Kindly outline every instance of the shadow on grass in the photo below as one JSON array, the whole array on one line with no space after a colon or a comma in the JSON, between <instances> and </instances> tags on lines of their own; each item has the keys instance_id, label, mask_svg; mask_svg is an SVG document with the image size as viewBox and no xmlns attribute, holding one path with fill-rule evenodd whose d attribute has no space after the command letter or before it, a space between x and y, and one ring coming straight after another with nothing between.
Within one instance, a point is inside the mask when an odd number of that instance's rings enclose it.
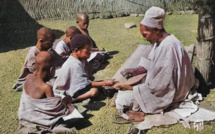
<instances>
[{"instance_id":1,"label":"shadow on grass","mask_svg":"<svg viewBox=\"0 0 215 134\"><path fill-rule=\"evenodd\" d=\"M105 96L103 95L99 95L99 97L94 98L90 100L89 104L85 104L84 106L86 109L83 113L82 111L82 116L83 114L84 118L78 119L73 119L66 122L68 123L66 123L68 128L74 128L78 130L80 130L91 126L93 124L88 120L94 116L94 115L88 113L89 109L91 111L96 111L100 110L100 108L106 105L104 102L102 102L100 101L105 99ZM83 103L82 101L81 103Z\"/></svg>"},{"instance_id":2,"label":"shadow on grass","mask_svg":"<svg viewBox=\"0 0 215 134\"><path fill-rule=\"evenodd\" d=\"M112 56L118 54L120 52L118 51L108 51L107 54Z\"/></svg>"},{"instance_id":3,"label":"shadow on grass","mask_svg":"<svg viewBox=\"0 0 215 134\"><path fill-rule=\"evenodd\" d=\"M95 69L95 71L93 71L93 74L97 73L99 71L104 70L107 66L108 64L109 66L110 62L108 60L112 58L114 58L112 57L120 52L118 51L108 51L105 57L105 61L100 65L98 69Z\"/></svg>"},{"instance_id":4,"label":"shadow on grass","mask_svg":"<svg viewBox=\"0 0 215 134\"><path fill-rule=\"evenodd\" d=\"M12 50L20 49L28 47L36 44L37 39L36 38L36 33L38 29L42 27L42 25L41 25L28 14L22 6L17 0L1 0L0 9L0 53L2 52L6 52ZM63 32L58 30L54 30L55 34L56 32L57 37L59 37L65 33Z\"/></svg>"},{"instance_id":5,"label":"shadow on grass","mask_svg":"<svg viewBox=\"0 0 215 134\"><path fill-rule=\"evenodd\" d=\"M73 128L73 127L77 129L78 130L80 130L88 127L92 125L93 124L89 121L89 118L93 116L94 115L88 114L84 114L84 116L83 114L84 118L78 119L73 119L66 122L68 128Z\"/></svg>"},{"instance_id":6,"label":"shadow on grass","mask_svg":"<svg viewBox=\"0 0 215 134\"><path fill-rule=\"evenodd\" d=\"M84 106L88 109L86 110L95 111L99 111L100 109L101 108L105 106L106 104L103 102L92 102L94 103L89 103L91 104Z\"/></svg>"},{"instance_id":7,"label":"shadow on grass","mask_svg":"<svg viewBox=\"0 0 215 134\"><path fill-rule=\"evenodd\" d=\"M208 85L207 84L205 80L199 70L196 68L195 71L195 76L199 81L199 86L197 90L198 92L202 94L203 97L205 97L210 93L210 89L213 88Z\"/></svg>"}]
</instances>

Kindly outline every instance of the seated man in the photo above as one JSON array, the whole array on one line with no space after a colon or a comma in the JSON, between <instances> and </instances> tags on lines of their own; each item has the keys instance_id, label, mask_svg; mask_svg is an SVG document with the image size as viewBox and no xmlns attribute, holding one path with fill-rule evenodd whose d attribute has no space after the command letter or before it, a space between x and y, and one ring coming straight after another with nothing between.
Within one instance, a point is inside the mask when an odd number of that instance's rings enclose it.
<instances>
[{"instance_id":1,"label":"seated man","mask_svg":"<svg viewBox=\"0 0 215 134\"><path fill-rule=\"evenodd\" d=\"M88 76L85 68L86 66L85 64L87 59L90 57L91 43L90 39L86 35L80 34L76 34L71 40L70 47L73 53L71 55L66 61L63 65L60 71L59 75L55 81L53 89L56 94L60 94L65 92L71 96L72 98L73 96L73 102L82 100L93 97L97 94L98 90L97 87L104 86L111 86L115 84L115 80L97 81L91 81Z\"/></svg>"},{"instance_id":2,"label":"seated man","mask_svg":"<svg viewBox=\"0 0 215 134\"><path fill-rule=\"evenodd\" d=\"M54 70L55 62L54 55L50 52L39 52L35 59L35 65L36 69L34 73L27 76L23 88L23 90L20 101L20 106L18 112L18 117L20 125L20 132L25 133L41 131L46 131L51 132L55 129L53 128L58 124L57 122L63 117L69 114L73 109L72 105L65 101L62 101L61 97L54 97L53 91L51 86L45 83L54 75ZM62 129L62 131L67 130L66 128Z\"/></svg>"},{"instance_id":3,"label":"seated man","mask_svg":"<svg viewBox=\"0 0 215 134\"><path fill-rule=\"evenodd\" d=\"M56 46L55 50L64 60L64 61L69 57L72 52L69 45L70 41L70 40L73 36L77 34L81 34L80 30L76 27L74 26L72 26L68 28L67 29L65 33L65 38L59 42L58 43Z\"/></svg>"},{"instance_id":4,"label":"seated man","mask_svg":"<svg viewBox=\"0 0 215 134\"><path fill-rule=\"evenodd\" d=\"M162 112L167 109L177 107L180 103L184 101L187 96L189 91L194 85L194 76L191 64L188 55L180 41L173 35L166 32L163 26L163 22L165 14L164 10L158 7L152 7L146 11L144 18L141 22L140 27L140 31L143 37L153 45L153 47L147 58L142 57L137 70L133 69L123 71L122 74L127 77L130 77L138 74L139 73L147 73L147 75L144 82L135 86L127 85L116 85L115 88L120 90L117 96L116 101L116 107L121 114L124 106L133 106L131 110L140 110L145 113L158 113Z\"/></svg>"},{"instance_id":5,"label":"seated man","mask_svg":"<svg viewBox=\"0 0 215 134\"><path fill-rule=\"evenodd\" d=\"M78 13L76 17L76 23L78 24L79 28L79 29L83 35L87 35L90 39L91 43L91 53L92 53L90 57L87 59L89 62L91 66L92 74L98 71L100 66L109 56L104 50L104 48L98 48L94 40L90 37L88 29L89 23L89 18L87 14L83 13Z\"/></svg>"},{"instance_id":6,"label":"seated man","mask_svg":"<svg viewBox=\"0 0 215 134\"><path fill-rule=\"evenodd\" d=\"M28 52L23 66L21 72L20 76L18 78L16 83L13 87L13 89L17 91L22 89L23 84L28 74L32 74L35 70L35 54L39 53L41 51L45 51L49 50L52 46L55 39L55 35L51 29L45 27L41 27L37 32L37 42L36 46L31 47Z\"/></svg>"}]
</instances>

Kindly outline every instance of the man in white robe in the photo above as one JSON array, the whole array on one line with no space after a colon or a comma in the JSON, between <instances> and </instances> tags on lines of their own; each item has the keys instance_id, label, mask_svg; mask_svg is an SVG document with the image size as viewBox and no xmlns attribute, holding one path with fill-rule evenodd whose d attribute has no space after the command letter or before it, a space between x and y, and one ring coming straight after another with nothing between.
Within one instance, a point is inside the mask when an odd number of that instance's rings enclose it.
<instances>
[{"instance_id":1,"label":"man in white robe","mask_svg":"<svg viewBox=\"0 0 215 134\"><path fill-rule=\"evenodd\" d=\"M189 91L194 85L194 80L195 80L191 64L188 55L180 41L173 35L167 33L163 26L163 22L165 14L164 10L158 7L152 7L146 11L144 18L141 22L140 27L140 31L144 38L152 44L154 45L148 57L142 57L140 61L138 66L142 68L142 73L147 73L145 80L145 82L132 87L133 86L127 85L119 85L115 86L116 89L121 90L130 90L128 91L119 91L116 100L116 106L119 111L123 111L123 106L129 106L133 105L133 110L138 110L137 106L145 113L158 113L162 112L167 109L173 107L177 107L180 103L184 101ZM127 76L129 73L122 72L123 75Z\"/></svg>"}]
</instances>

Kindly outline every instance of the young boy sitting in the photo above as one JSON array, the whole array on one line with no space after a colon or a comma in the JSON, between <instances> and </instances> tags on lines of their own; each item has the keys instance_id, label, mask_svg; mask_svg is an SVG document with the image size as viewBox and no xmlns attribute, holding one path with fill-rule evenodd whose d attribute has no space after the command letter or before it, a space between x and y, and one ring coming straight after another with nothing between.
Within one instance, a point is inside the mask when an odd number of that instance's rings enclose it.
<instances>
[{"instance_id":1,"label":"young boy sitting","mask_svg":"<svg viewBox=\"0 0 215 134\"><path fill-rule=\"evenodd\" d=\"M85 65L86 61L90 56L91 46L91 42L88 36L81 34L76 34L71 40L70 47L73 53L69 57L63 65L60 71L59 75L55 81L53 89L56 94L60 94L65 92L70 95L73 99L73 102L82 100L93 97L97 94L98 90L97 88L101 86L111 86L117 83L113 80L97 81L91 81L88 76L85 69Z\"/></svg>"},{"instance_id":2,"label":"young boy sitting","mask_svg":"<svg viewBox=\"0 0 215 134\"><path fill-rule=\"evenodd\" d=\"M28 52L23 66L22 69L20 76L18 78L16 83L13 87L13 89L17 91L22 90L22 87L27 75L30 74L32 74L35 70L35 54L39 53L41 51L45 51L49 50L52 46L55 39L55 35L51 29L45 27L41 27L37 32L37 42L36 46L31 47Z\"/></svg>"},{"instance_id":3,"label":"young boy sitting","mask_svg":"<svg viewBox=\"0 0 215 134\"><path fill-rule=\"evenodd\" d=\"M18 115L20 126L19 130L17 130L21 133L35 133L39 131L44 132L42 131L52 132L54 131L56 126L59 122L58 121L63 117L67 115L73 111L74 107L70 104L61 99L61 97L55 97L52 90L52 87L46 83L49 79L53 77L54 73L55 60L54 56L51 52L47 52L43 51L44 52L39 52L35 59L36 70L33 74L29 74L27 77L23 87L23 90L20 101L20 106L18 111ZM66 128L61 128L62 131L69 130Z\"/></svg>"},{"instance_id":4,"label":"young boy sitting","mask_svg":"<svg viewBox=\"0 0 215 134\"><path fill-rule=\"evenodd\" d=\"M77 25L78 23L79 29L80 30L82 34L89 36L89 37L91 41L92 46L91 51L104 51L104 50L103 48L99 49L96 44L94 40L90 37L88 29L89 23L89 18L87 14L83 13L77 13L76 20Z\"/></svg>"},{"instance_id":5,"label":"young boy sitting","mask_svg":"<svg viewBox=\"0 0 215 134\"><path fill-rule=\"evenodd\" d=\"M78 23L79 29L83 35L87 35L90 39L92 45L91 46L91 53L92 53L90 57L87 59L89 62L91 66L92 73L94 73L99 70L100 65L106 60L107 60L108 56L107 51L106 53L104 48L98 48L94 40L90 37L88 29L89 23L89 18L87 14L83 13L77 13L76 20L77 25Z\"/></svg>"},{"instance_id":6,"label":"young boy sitting","mask_svg":"<svg viewBox=\"0 0 215 134\"><path fill-rule=\"evenodd\" d=\"M55 50L64 60L65 61L69 56L72 52L69 45L70 41L70 40L73 36L77 34L81 34L80 30L76 27L74 26L72 26L68 28L67 29L65 33L65 38L59 42L58 43L56 46Z\"/></svg>"}]
</instances>

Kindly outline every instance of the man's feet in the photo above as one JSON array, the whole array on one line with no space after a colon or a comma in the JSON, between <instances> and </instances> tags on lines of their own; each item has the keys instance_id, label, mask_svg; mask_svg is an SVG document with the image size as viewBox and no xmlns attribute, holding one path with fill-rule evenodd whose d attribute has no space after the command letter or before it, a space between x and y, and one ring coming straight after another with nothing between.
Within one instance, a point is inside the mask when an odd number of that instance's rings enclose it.
<instances>
[{"instance_id":1,"label":"man's feet","mask_svg":"<svg viewBox=\"0 0 215 134\"><path fill-rule=\"evenodd\" d=\"M118 110L117 115L118 116L119 116L125 119L126 120L127 120L131 122L140 122L144 120L144 116L145 114L144 113L139 111L135 111L129 110L129 107L126 107L122 110Z\"/></svg>"}]
</instances>

